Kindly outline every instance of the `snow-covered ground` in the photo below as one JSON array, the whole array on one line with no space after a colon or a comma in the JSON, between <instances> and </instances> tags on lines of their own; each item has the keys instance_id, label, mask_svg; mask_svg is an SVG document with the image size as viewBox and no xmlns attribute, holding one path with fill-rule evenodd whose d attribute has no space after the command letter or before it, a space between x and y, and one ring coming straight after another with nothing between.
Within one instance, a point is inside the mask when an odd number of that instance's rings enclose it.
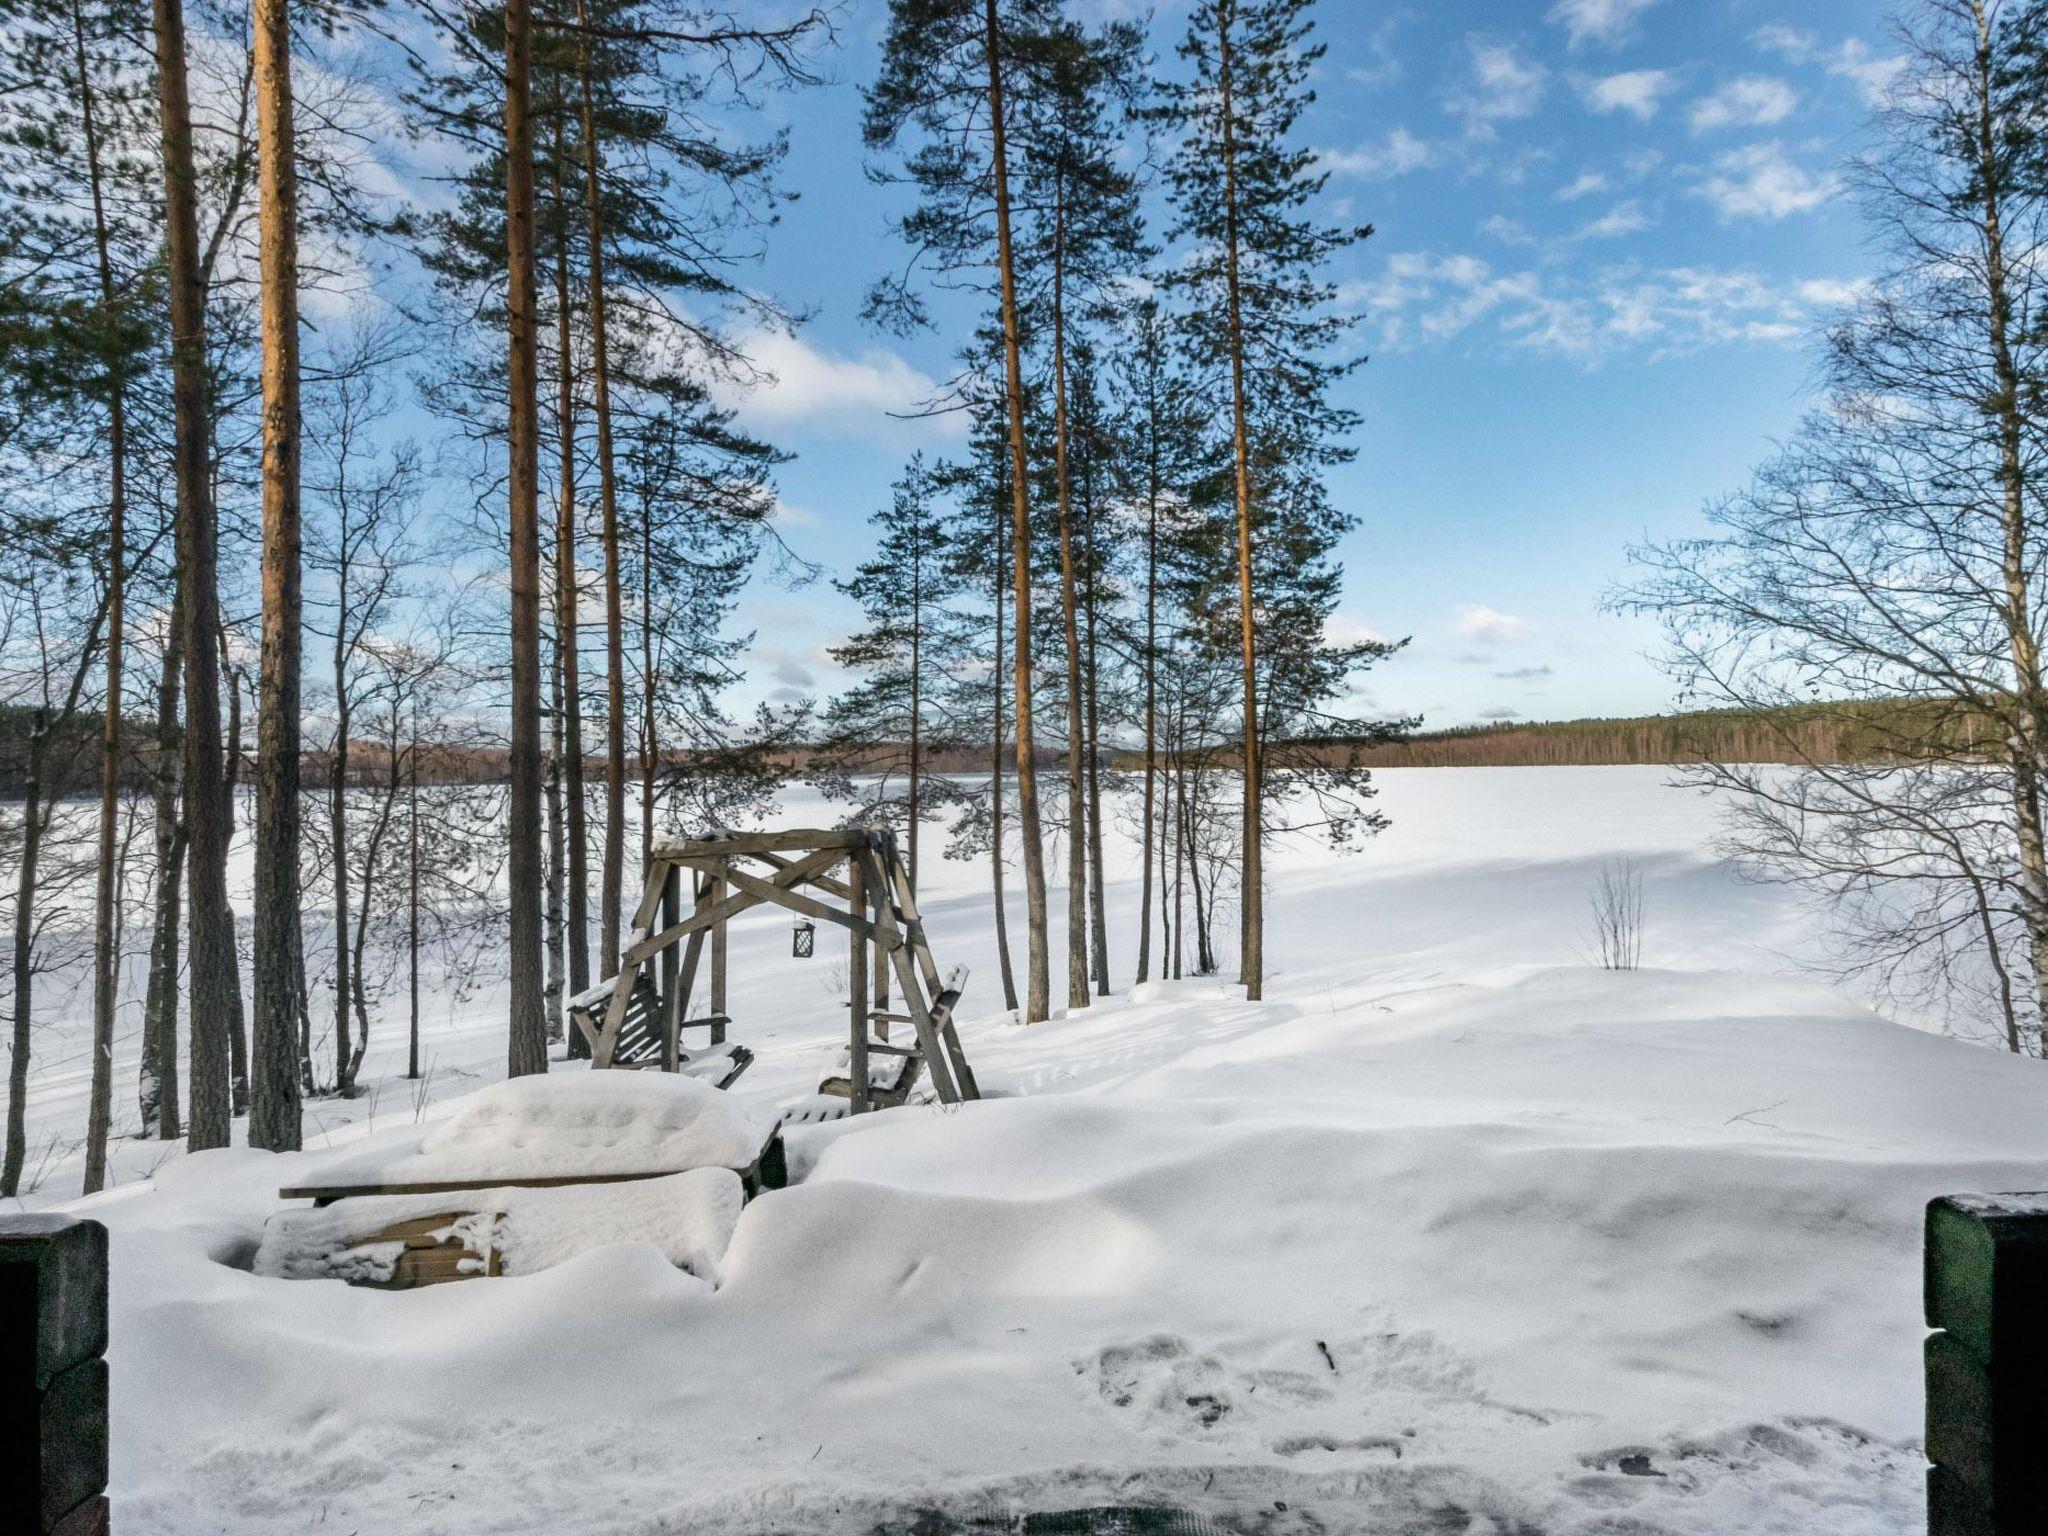
<instances>
[{"instance_id":1,"label":"snow-covered ground","mask_svg":"<svg viewBox=\"0 0 2048 1536\"><path fill-rule=\"evenodd\" d=\"M1393 770L1380 777L1395 830L1349 858L1290 847L1270 861L1268 1002L1200 978L1132 989L1135 854L1110 886L1118 993L1081 1014L1022 1029L1000 1014L983 864L929 863L923 900L940 964L973 967L962 1032L988 1098L952 1111L923 1106L791 1134L794 1184L745 1208L715 1290L641 1244L592 1251L544 1272L396 1295L256 1276L247 1267L278 1188L320 1158L449 1112L391 1080L404 1044L385 1028L369 1063L378 1100L315 1105L301 1157L225 1152L169 1160L146 1180L131 1144L121 1187L75 1206L113 1231L116 1524L147 1533L894 1531L995 1512L1161 1502L1206 1512L1244 1530L1546 1536L1907 1533L1919 1524L1919 1211L1933 1193L2048 1185L2048 1069L1893 1022L1795 972L1820 933L1783 891L1742 885L1709 851L1716 810L1648 769ZM826 934L817 961L789 959L787 921L759 913L734 925L732 1012L760 1059L734 1092L768 1107L811 1088L844 1027ZM1588 966L1589 898L1603 860L1626 855L1643 871L1648 922L1642 973ZM434 1008L430 1050L444 1094L502 1070L499 1002L487 995ZM57 1124L71 1087L44 1078L36 1113ZM793 796L784 824L824 819Z\"/></svg>"}]
</instances>

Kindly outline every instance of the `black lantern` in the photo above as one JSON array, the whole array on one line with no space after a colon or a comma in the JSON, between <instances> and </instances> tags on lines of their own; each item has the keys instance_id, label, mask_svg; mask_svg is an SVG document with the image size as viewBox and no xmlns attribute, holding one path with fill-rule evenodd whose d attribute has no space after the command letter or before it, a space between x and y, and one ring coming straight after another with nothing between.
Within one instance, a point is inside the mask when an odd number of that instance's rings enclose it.
<instances>
[{"instance_id":1,"label":"black lantern","mask_svg":"<svg viewBox=\"0 0 2048 1536\"><path fill-rule=\"evenodd\" d=\"M804 917L797 917L794 922L792 932L792 953L795 958L810 958L814 955L815 933L815 926L812 921Z\"/></svg>"}]
</instances>

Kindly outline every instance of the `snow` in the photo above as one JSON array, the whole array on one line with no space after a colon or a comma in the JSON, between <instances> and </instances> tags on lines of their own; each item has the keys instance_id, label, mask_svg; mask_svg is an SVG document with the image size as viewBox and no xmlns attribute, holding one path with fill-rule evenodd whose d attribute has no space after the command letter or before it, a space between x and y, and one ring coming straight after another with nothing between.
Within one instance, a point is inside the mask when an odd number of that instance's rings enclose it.
<instances>
[{"instance_id":1,"label":"snow","mask_svg":"<svg viewBox=\"0 0 2048 1536\"><path fill-rule=\"evenodd\" d=\"M658 1072L560 1073L500 1081L466 1096L453 1117L409 1136L380 1138L374 1145L315 1163L298 1182L311 1186L384 1185L631 1175L702 1168L748 1168L774 1130L774 1115L697 1079Z\"/></svg>"},{"instance_id":2,"label":"snow","mask_svg":"<svg viewBox=\"0 0 2048 1536\"><path fill-rule=\"evenodd\" d=\"M443 1231L478 1256L496 1251L503 1275L533 1275L592 1250L623 1243L651 1242L670 1263L714 1284L745 1200L739 1175L725 1168L707 1167L659 1178L572 1188L503 1188L473 1192L351 1198L324 1208L284 1210L268 1219L252 1266L255 1275L274 1278L388 1280L402 1244L365 1242L397 1222L461 1212Z\"/></svg>"},{"instance_id":3,"label":"snow","mask_svg":"<svg viewBox=\"0 0 2048 1536\"><path fill-rule=\"evenodd\" d=\"M1825 949L1814 919L1780 890L1743 885L1710 852L1715 808L1646 770L1415 770L1381 776L1396 829L1357 857L1286 846L1270 858L1268 1001L1211 978L1151 983L1029 1029L1009 1022L989 980L964 1001L959 1029L987 1098L952 1110L926 1105L786 1130L793 1185L748 1203L710 1283L676 1264L651 1214L619 1222L636 1240L583 1248L608 1222L564 1190L578 1235L537 1272L396 1294L253 1273L279 1185L302 1182L333 1146L285 1158L234 1150L181 1157L73 1208L108 1223L113 1243L114 1507L120 1528L153 1532L868 1532L1101 1504L1176 1504L1250 1531L1497 1536L1900 1536L1921 1529L1919 1243L1923 1204L1937 1194L2048 1188L2048 1069L1896 1021L1798 971ZM733 1029L760 1057L729 1098L763 1116L806 1092L843 1046L844 1004L771 919L733 929ZM1649 971L1606 973L1583 963L1589 894L1603 858L1628 855L1644 874ZM983 866L932 859L921 899L938 957L993 979ZM330 1122L311 1137L399 1164L471 1117L453 1097L401 1125ZM502 1054L501 1022L451 1009L434 1045L469 1072ZM1109 894L1119 978L1128 983L1137 872L1120 820ZM606 1095L658 1075L549 1076ZM519 1115L484 1119L501 1157Z\"/></svg>"}]
</instances>

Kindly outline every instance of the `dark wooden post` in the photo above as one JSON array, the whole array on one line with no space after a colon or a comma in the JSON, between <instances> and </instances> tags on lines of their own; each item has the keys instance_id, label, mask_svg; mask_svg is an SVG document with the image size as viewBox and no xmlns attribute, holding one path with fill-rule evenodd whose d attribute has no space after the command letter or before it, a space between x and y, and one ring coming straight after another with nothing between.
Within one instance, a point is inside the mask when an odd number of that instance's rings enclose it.
<instances>
[{"instance_id":1,"label":"dark wooden post","mask_svg":"<svg viewBox=\"0 0 2048 1536\"><path fill-rule=\"evenodd\" d=\"M0 1217L0 1529L44 1536L105 1536L110 1521L105 1491L108 1478L107 1233L97 1222L50 1215Z\"/></svg>"},{"instance_id":2,"label":"dark wooden post","mask_svg":"<svg viewBox=\"0 0 2048 1536\"><path fill-rule=\"evenodd\" d=\"M1925 1311L1932 1332L1925 1344L1927 1406L1929 1536L2036 1536L2048 1528L2048 1460L2041 1443L2048 1426L2048 1193L1948 1196L1931 1202L1926 1218Z\"/></svg>"},{"instance_id":3,"label":"dark wooden post","mask_svg":"<svg viewBox=\"0 0 2048 1536\"><path fill-rule=\"evenodd\" d=\"M656 932L666 932L681 920L681 887L684 866L670 861L663 867L660 914ZM679 947L671 943L660 952L660 999L665 1019L678 982L681 957Z\"/></svg>"},{"instance_id":4,"label":"dark wooden post","mask_svg":"<svg viewBox=\"0 0 2048 1536\"><path fill-rule=\"evenodd\" d=\"M849 949L850 1042L849 1063L850 1114L862 1114L870 1109L868 1063L868 946L857 926L851 931ZM866 915L868 903L863 859L857 856L850 861L848 878L849 912L858 921Z\"/></svg>"},{"instance_id":5,"label":"dark wooden post","mask_svg":"<svg viewBox=\"0 0 2048 1536\"><path fill-rule=\"evenodd\" d=\"M710 939L711 957L710 963L709 1012L714 1015L727 1014L727 920L721 919L714 925ZM724 876L725 863L721 859L712 871L707 901L714 905L727 897L730 887Z\"/></svg>"}]
</instances>

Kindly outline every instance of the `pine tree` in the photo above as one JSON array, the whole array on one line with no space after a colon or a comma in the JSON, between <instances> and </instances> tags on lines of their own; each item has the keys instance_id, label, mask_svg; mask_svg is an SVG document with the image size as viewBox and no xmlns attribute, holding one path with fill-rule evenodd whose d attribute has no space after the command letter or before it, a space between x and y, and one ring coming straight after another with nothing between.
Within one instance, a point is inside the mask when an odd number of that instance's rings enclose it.
<instances>
[{"instance_id":1,"label":"pine tree","mask_svg":"<svg viewBox=\"0 0 2048 1536\"><path fill-rule=\"evenodd\" d=\"M152 0L164 194L164 233L171 341L177 562L180 569L184 699L183 762L189 931L190 1041L188 1144L194 1151L228 1145L232 1110L229 1036L241 1011L233 916L227 892L228 810L219 701L218 525L212 478L213 449L206 316L206 282L196 203L197 179L182 0Z\"/></svg>"},{"instance_id":2,"label":"pine tree","mask_svg":"<svg viewBox=\"0 0 2048 1536\"><path fill-rule=\"evenodd\" d=\"M1178 219L1168 238L1185 243L1187 255L1171 273L1199 327L1197 346L1225 364L1234 482L1242 750L1241 977L1250 1000L1262 997L1264 960L1262 845L1266 829L1259 644L1283 634L1270 592L1291 554L1326 552L1343 526L1321 499L1318 470L1350 456L1342 441L1356 417L1329 401L1330 388L1356 364L1329 358L1350 322L1330 308L1334 292L1323 272L1330 257L1370 235L1369 227L1324 225L1312 209L1327 180L1314 151L1298 143L1297 120L1314 97L1307 81L1326 48L1312 42L1311 0L1196 0L1179 50L1192 78L1163 84L1163 119L1179 135L1166 171Z\"/></svg>"},{"instance_id":3,"label":"pine tree","mask_svg":"<svg viewBox=\"0 0 2048 1536\"><path fill-rule=\"evenodd\" d=\"M950 607L958 593L959 573L946 516L938 502L939 478L919 454L910 461L888 505L869 518L879 535L873 555L837 586L860 606L867 624L830 654L862 680L827 709L816 780L827 793L856 801L862 824L905 827L908 872L914 889L919 883L922 826L947 804L961 798L949 779L931 776L931 758L960 751L974 739L956 709L955 675L970 651L964 618Z\"/></svg>"},{"instance_id":4,"label":"pine tree","mask_svg":"<svg viewBox=\"0 0 2048 1536\"><path fill-rule=\"evenodd\" d=\"M1045 282L1051 381L1053 497L1057 511L1062 654L1064 659L1068 820L1068 1006L1089 1006L1089 820L1087 667L1080 620L1082 575L1076 542L1068 378L1085 326L1107 314L1112 286L1144 258L1136 181L1121 165L1118 107L1135 107L1140 65L1140 33L1130 25L1111 25L1095 37L1070 24L1060 24L1039 39L1020 126L1022 196L1039 210L1035 238L1027 244L1025 262Z\"/></svg>"},{"instance_id":5,"label":"pine tree","mask_svg":"<svg viewBox=\"0 0 2048 1536\"><path fill-rule=\"evenodd\" d=\"M304 984L300 923L301 581L298 260L298 199L291 68L290 0L255 0L253 73L258 108L263 427L262 431L263 599L253 920L253 980L249 1143L278 1152L299 1149L302 1135L296 1023Z\"/></svg>"},{"instance_id":6,"label":"pine tree","mask_svg":"<svg viewBox=\"0 0 2048 1536\"><path fill-rule=\"evenodd\" d=\"M1135 979L1143 983L1151 975L1153 913L1167 920L1168 861L1174 839L1161 835L1162 813L1168 809L1161 794L1161 660L1177 619L1172 590L1177 528L1196 520L1226 486L1204 405L1185 366L1176 321L1154 297L1147 296L1123 316L1112 379L1120 450L1113 462L1121 498L1136 512L1140 549L1134 576L1143 607L1133 646L1142 673L1140 719L1144 756L1141 804L1141 923Z\"/></svg>"}]
</instances>

